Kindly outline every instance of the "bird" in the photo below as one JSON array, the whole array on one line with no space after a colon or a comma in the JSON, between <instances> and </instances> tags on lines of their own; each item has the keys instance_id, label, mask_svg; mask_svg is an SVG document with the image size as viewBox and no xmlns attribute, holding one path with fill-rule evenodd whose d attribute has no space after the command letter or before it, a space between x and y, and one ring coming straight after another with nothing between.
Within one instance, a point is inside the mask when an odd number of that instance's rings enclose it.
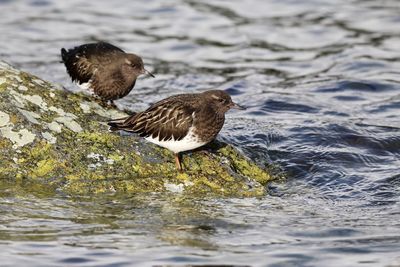
<instances>
[{"instance_id":1,"label":"bird","mask_svg":"<svg viewBox=\"0 0 400 267\"><path fill-rule=\"evenodd\" d=\"M181 173L183 170L180 158L180 153L198 148L214 140L222 128L225 120L225 113L231 109L236 109L243 110L246 108L233 102L229 94L222 90L210 90L200 93L180 94L171 96L153 104L149 108L144 111L133 114L131 116L108 121L111 132L121 130L135 133L152 143L168 149L174 153L176 167Z\"/></svg>"},{"instance_id":2,"label":"bird","mask_svg":"<svg viewBox=\"0 0 400 267\"><path fill-rule=\"evenodd\" d=\"M155 76L144 68L144 64L141 57L132 53L126 53L121 49L109 43L103 42L84 44L67 50L64 48L61 49L61 57L67 71L73 82L77 83L82 89L88 89L104 103L110 101L113 106L113 101L126 96L133 88L139 75L147 74L154 78Z\"/></svg>"}]
</instances>

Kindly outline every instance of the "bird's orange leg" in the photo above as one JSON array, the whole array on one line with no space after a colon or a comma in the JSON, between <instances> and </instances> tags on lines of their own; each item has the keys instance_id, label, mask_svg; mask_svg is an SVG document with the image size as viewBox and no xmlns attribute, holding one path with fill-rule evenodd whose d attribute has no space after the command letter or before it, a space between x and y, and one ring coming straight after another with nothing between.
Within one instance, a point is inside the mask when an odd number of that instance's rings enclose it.
<instances>
[{"instance_id":1,"label":"bird's orange leg","mask_svg":"<svg viewBox=\"0 0 400 267\"><path fill-rule=\"evenodd\" d=\"M181 172L183 171L182 166L180 161L180 157L179 153L175 153L175 158L176 168Z\"/></svg>"}]
</instances>

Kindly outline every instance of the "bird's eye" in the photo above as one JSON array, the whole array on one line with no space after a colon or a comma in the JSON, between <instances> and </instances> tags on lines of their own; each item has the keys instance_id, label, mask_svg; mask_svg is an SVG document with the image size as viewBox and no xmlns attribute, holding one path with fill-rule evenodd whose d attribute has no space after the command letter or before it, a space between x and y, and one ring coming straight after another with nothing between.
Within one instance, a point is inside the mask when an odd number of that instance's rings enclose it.
<instances>
[{"instance_id":1,"label":"bird's eye","mask_svg":"<svg viewBox=\"0 0 400 267\"><path fill-rule=\"evenodd\" d=\"M224 103L226 101L224 99L220 98L217 100L221 103Z\"/></svg>"}]
</instances>

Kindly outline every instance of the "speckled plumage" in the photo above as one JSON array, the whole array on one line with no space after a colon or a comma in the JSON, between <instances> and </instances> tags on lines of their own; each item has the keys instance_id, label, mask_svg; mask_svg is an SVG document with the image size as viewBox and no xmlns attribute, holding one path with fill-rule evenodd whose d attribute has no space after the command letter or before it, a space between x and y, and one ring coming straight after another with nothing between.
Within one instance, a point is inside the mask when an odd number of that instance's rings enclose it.
<instances>
[{"instance_id":1,"label":"speckled plumage","mask_svg":"<svg viewBox=\"0 0 400 267\"><path fill-rule=\"evenodd\" d=\"M181 167L178 154L181 152L194 149L202 146L212 141L217 135L222 128L225 118L225 114L229 109L234 108L242 109L243 108L231 101L231 97L225 92L220 90L212 90L197 94L182 94L169 97L154 104L144 111L135 114L129 117L111 121L107 124L111 125L110 131L123 130L136 133L145 138L149 141L175 152L177 163L177 168L181 170Z\"/></svg>"},{"instance_id":2,"label":"speckled plumage","mask_svg":"<svg viewBox=\"0 0 400 267\"><path fill-rule=\"evenodd\" d=\"M83 88L88 89L95 95L100 97L104 101L119 99L127 95L134 87L138 76L147 72L144 68L143 60L135 54L127 53L115 46L104 42L86 44L67 50L63 48L61 50L62 61L65 65L68 73L73 81ZM148 72L152 77L152 74Z\"/></svg>"}]
</instances>

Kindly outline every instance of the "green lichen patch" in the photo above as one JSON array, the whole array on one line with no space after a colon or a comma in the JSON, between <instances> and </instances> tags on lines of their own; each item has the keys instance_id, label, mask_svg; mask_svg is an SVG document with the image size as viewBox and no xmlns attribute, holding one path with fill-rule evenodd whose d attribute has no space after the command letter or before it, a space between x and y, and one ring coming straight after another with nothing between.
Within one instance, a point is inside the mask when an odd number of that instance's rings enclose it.
<instances>
[{"instance_id":1,"label":"green lichen patch","mask_svg":"<svg viewBox=\"0 0 400 267\"><path fill-rule=\"evenodd\" d=\"M226 157L231 166L233 170L237 171L241 175L251 178L264 185L269 181L273 179L270 174L260 167L253 162L246 158L231 146L226 146L222 148L217 152Z\"/></svg>"}]
</instances>

